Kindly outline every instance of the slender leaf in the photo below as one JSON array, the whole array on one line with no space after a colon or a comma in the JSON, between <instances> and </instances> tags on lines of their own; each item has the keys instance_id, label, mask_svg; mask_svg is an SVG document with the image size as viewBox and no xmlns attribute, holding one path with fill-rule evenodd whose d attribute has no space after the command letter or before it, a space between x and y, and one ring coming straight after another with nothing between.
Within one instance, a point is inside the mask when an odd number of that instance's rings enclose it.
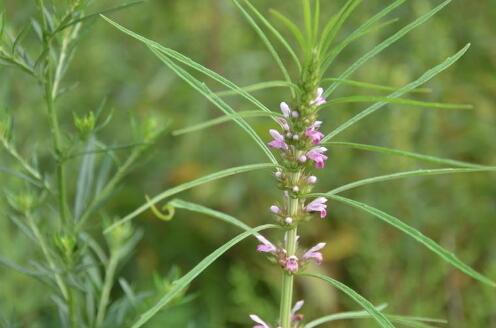
<instances>
[{"instance_id":1,"label":"slender leaf","mask_svg":"<svg viewBox=\"0 0 496 328\"><path fill-rule=\"evenodd\" d=\"M340 53L351 43L355 40L367 34L371 31L375 30L374 25L380 21L384 17L398 7L403 4L406 0L396 0L375 15L370 18L363 24L354 31L346 38L331 50L325 61L323 68L323 71L326 71L329 66Z\"/></svg>"},{"instance_id":2,"label":"slender leaf","mask_svg":"<svg viewBox=\"0 0 496 328\"><path fill-rule=\"evenodd\" d=\"M300 0L302 1L302 5L304 21L306 36L310 42L310 43L313 47L313 41L314 41L312 33L312 13L311 9L310 0Z\"/></svg>"},{"instance_id":3,"label":"slender leaf","mask_svg":"<svg viewBox=\"0 0 496 328\"><path fill-rule=\"evenodd\" d=\"M397 90L389 95L388 98L396 98L400 97L404 94L413 90L422 85L452 65L467 51L471 44L467 44L466 46L454 55L448 58L442 63L425 72L421 77ZM325 137L323 138L323 142L326 142L365 117L373 113L387 104L384 102L379 102L367 108L363 111L342 124Z\"/></svg>"},{"instance_id":4,"label":"slender leaf","mask_svg":"<svg viewBox=\"0 0 496 328\"><path fill-rule=\"evenodd\" d=\"M204 214L221 220L225 222L233 225L247 231L252 229L252 228L240 220L232 216L222 212L214 210L198 204L193 203L178 199L173 199L169 204L173 207L177 209L183 209L198 213Z\"/></svg>"},{"instance_id":5,"label":"slender leaf","mask_svg":"<svg viewBox=\"0 0 496 328\"><path fill-rule=\"evenodd\" d=\"M366 311L351 311L345 312L337 313L329 315L313 320L306 324L303 328L313 328L329 322L340 320L353 319L358 319L369 318L372 316ZM376 307L377 311L381 311L385 309L387 305L384 304Z\"/></svg>"},{"instance_id":6,"label":"slender leaf","mask_svg":"<svg viewBox=\"0 0 496 328\"><path fill-rule=\"evenodd\" d=\"M373 317L366 311L351 311L349 312L345 312L328 315L314 320L305 325L303 328L314 328L323 324L326 323L339 320L354 319L364 319ZM448 323L444 320L434 319L421 317L417 317L394 315L384 314L391 322L398 323L408 326L412 327L421 328L430 328L434 327L425 323L438 323L443 324ZM375 308L379 311L381 311L387 306L382 305Z\"/></svg>"},{"instance_id":7,"label":"slender leaf","mask_svg":"<svg viewBox=\"0 0 496 328\"><path fill-rule=\"evenodd\" d=\"M172 49L163 46L158 43L139 35L124 27L104 16L101 17L121 31L151 47L172 58L184 64L209 77L245 98L258 108L264 111L270 112L270 110L253 96L235 84L219 74L197 63L190 58ZM288 87L295 84L285 82Z\"/></svg>"},{"instance_id":8,"label":"slender leaf","mask_svg":"<svg viewBox=\"0 0 496 328\"><path fill-rule=\"evenodd\" d=\"M363 150L381 153L389 155L406 157L411 158L418 160L439 164L445 164L459 167L472 168L483 168L487 166L465 162L456 160L440 158L438 157L427 155L411 152L390 148L383 147L379 146L355 143L343 142L328 142L324 145L335 146L343 146Z\"/></svg>"},{"instance_id":9,"label":"slender leaf","mask_svg":"<svg viewBox=\"0 0 496 328\"><path fill-rule=\"evenodd\" d=\"M337 78L341 79L345 79L353 73L366 62L397 41L407 34L409 32L422 24L427 21L452 1L453 0L447 0L442 3L427 13L418 18L414 21L401 29L390 37L376 46L371 50L360 58L354 63L344 72ZM325 96L329 96L340 84L334 83L325 91Z\"/></svg>"},{"instance_id":10,"label":"slender leaf","mask_svg":"<svg viewBox=\"0 0 496 328\"><path fill-rule=\"evenodd\" d=\"M230 121L234 120L237 118L265 117L272 117L281 116L281 114L273 112L270 113L257 111L246 111L244 112L238 112L234 114L229 114L210 120L194 125L181 129L173 131L172 134L174 136L182 135L182 134L194 132L200 130L214 126Z\"/></svg>"},{"instance_id":11,"label":"slender leaf","mask_svg":"<svg viewBox=\"0 0 496 328\"><path fill-rule=\"evenodd\" d=\"M351 15L356 8L363 0L352 0L348 1L340 12L336 21L333 25L328 35L324 35L321 41L321 49L322 53L326 53L339 32L346 21Z\"/></svg>"},{"instance_id":12,"label":"slender leaf","mask_svg":"<svg viewBox=\"0 0 496 328\"><path fill-rule=\"evenodd\" d=\"M463 104L441 103L424 101L420 101L411 99L401 98L396 98L373 96L353 96L341 97L328 100L326 104L320 107L320 109L324 109L334 104L353 103L376 102L383 102L387 104L392 104L412 106L429 108L442 109L473 109L473 105Z\"/></svg>"},{"instance_id":13,"label":"slender leaf","mask_svg":"<svg viewBox=\"0 0 496 328\"><path fill-rule=\"evenodd\" d=\"M286 49L289 53L298 68L299 71L301 71L301 65L297 55L289 44L275 27L253 6L248 0L244 0L244 1L250 9L274 35L281 43Z\"/></svg>"},{"instance_id":14,"label":"slender leaf","mask_svg":"<svg viewBox=\"0 0 496 328\"><path fill-rule=\"evenodd\" d=\"M220 171L185 183L162 192L120 220L117 221L107 228L103 233L107 233L115 228L131 220L148 209L152 205L156 204L161 201L180 192L184 191L209 182L230 176L251 171L262 169L272 168L276 166L270 163L266 163L262 164L255 164L236 167Z\"/></svg>"},{"instance_id":15,"label":"slender leaf","mask_svg":"<svg viewBox=\"0 0 496 328\"><path fill-rule=\"evenodd\" d=\"M345 79L329 78L325 78L321 81L325 83L329 81L332 82L336 82L344 84L359 87L361 88L381 91L395 91L399 88L397 87L385 86L383 85L371 83L352 80ZM419 88L414 90L410 91L410 93L426 93L430 92L430 89L426 88Z\"/></svg>"},{"instance_id":16,"label":"slender leaf","mask_svg":"<svg viewBox=\"0 0 496 328\"><path fill-rule=\"evenodd\" d=\"M445 174L466 173L483 172L492 171L496 171L496 167L488 167L484 168L453 168L431 169L422 169L402 172L390 174L368 178L360 180L341 186L330 191L324 194L318 194L328 196L333 195L358 187L375 183L394 180L410 177L423 176L440 175Z\"/></svg>"},{"instance_id":17,"label":"slender leaf","mask_svg":"<svg viewBox=\"0 0 496 328\"><path fill-rule=\"evenodd\" d=\"M301 50L304 51L307 47L307 41L303 35L298 27L288 18L284 15L278 11L274 9L270 9L269 12L285 26L293 35L300 46Z\"/></svg>"},{"instance_id":18,"label":"slender leaf","mask_svg":"<svg viewBox=\"0 0 496 328\"><path fill-rule=\"evenodd\" d=\"M285 81L265 81L267 82L262 82L250 85L243 87L239 88L246 92L251 92L268 89L273 88L283 87L287 87L296 88L297 86L293 84L289 84ZM226 90L224 91L220 91L215 93L216 95L220 97L238 95L239 93L238 91L234 90Z\"/></svg>"},{"instance_id":19,"label":"slender leaf","mask_svg":"<svg viewBox=\"0 0 496 328\"><path fill-rule=\"evenodd\" d=\"M226 114L235 113L234 109L233 109L219 97L214 94L205 84L198 81L188 73L172 62L169 58L152 48L149 49L174 72L191 86L205 97L212 103L215 105ZM277 160L267 146L249 124L241 117L233 117L233 119L241 128L247 132L267 156L274 164L277 164Z\"/></svg>"},{"instance_id":20,"label":"slender leaf","mask_svg":"<svg viewBox=\"0 0 496 328\"><path fill-rule=\"evenodd\" d=\"M279 67L285 79L289 83L293 83L287 69L286 68L279 55L270 41L262 30L251 16L240 4L238 0L232 0L242 13L250 24L254 29L269 51ZM295 94L294 90L290 89L293 97Z\"/></svg>"},{"instance_id":21,"label":"slender leaf","mask_svg":"<svg viewBox=\"0 0 496 328\"><path fill-rule=\"evenodd\" d=\"M84 16L78 18L66 23L59 26L53 33L53 34L61 31L71 26L82 22L92 18L95 18L102 15L107 14L125 9L146 2L143 0L137 0L139 1L135 1L127 3L126 3L110 8L94 13Z\"/></svg>"},{"instance_id":22,"label":"slender leaf","mask_svg":"<svg viewBox=\"0 0 496 328\"><path fill-rule=\"evenodd\" d=\"M138 320L132 325L132 328L142 327L146 323L174 298L179 293L185 288L200 274L216 260L232 247L246 238L263 230L278 228L280 227L276 225L267 224L249 230L240 234L223 245L206 257L190 271L174 283L172 288L151 308L140 316Z\"/></svg>"},{"instance_id":23,"label":"slender leaf","mask_svg":"<svg viewBox=\"0 0 496 328\"><path fill-rule=\"evenodd\" d=\"M74 202L74 216L77 221L83 212L88 200L94 179L94 173L95 153L86 153L81 160L81 164L77 181L75 201ZM95 141L95 136L91 135L86 144L85 151L90 151L94 147Z\"/></svg>"},{"instance_id":24,"label":"slender leaf","mask_svg":"<svg viewBox=\"0 0 496 328\"><path fill-rule=\"evenodd\" d=\"M422 234L421 232L406 224L397 218L375 208L363 203L336 195L335 194L327 197L362 210L387 223L393 226L416 240L425 246L430 250L435 253L447 262L474 279L496 288L496 283L490 279L479 273L461 261L452 253L440 246L436 242Z\"/></svg>"},{"instance_id":25,"label":"slender leaf","mask_svg":"<svg viewBox=\"0 0 496 328\"><path fill-rule=\"evenodd\" d=\"M385 327L394 328L394 326L387 317L376 308L367 300L352 289L340 282L334 279L324 275L317 273L301 273L297 275L306 276L319 279L324 281L345 293L346 294L357 303L363 307L380 325L381 327Z\"/></svg>"}]
</instances>

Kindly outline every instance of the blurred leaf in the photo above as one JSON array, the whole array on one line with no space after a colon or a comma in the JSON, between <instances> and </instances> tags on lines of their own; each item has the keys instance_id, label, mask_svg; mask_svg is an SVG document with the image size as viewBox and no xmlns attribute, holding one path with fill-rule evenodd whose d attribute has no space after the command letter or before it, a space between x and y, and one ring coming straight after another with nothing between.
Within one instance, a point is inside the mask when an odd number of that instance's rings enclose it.
<instances>
[{"instance_id":1,"label":"blurred leaf","mask_svg":"<svg viewBox=\"0 0 496 328\"><path fill-rule=\"evenodd\" d=\"M273 9L270 9L270 13L282 23L293 35L303 51L307 48L307 43L303 35L298 27L288 18L278 11Z\"/></svg>"},{"instance_id":2,"label":"blurred leaf","mask_svg":"<svg viewBox=\"0 0 496 328\"><path fill-rule=\"evenodd\" d=\"M388 96L388 98L396 98L400 97L404 94L413 90L422 85L452 65L460 58L463 56L470 46L468 43L466 46L454 55L448 58L442 63L425 72L420 78L404 86ZM387 104L384 102L379 102L367 108L344 123L323 138L322 142L326 142L338 134L354 124L363 118L371 114Z\"/></svg>"},{"instance_id":3,"label":"blurred leaf","mask_svg":"<svg viewBox=\"0 0 496 328\"><path fill-rule=\"evenodd\" d=\"M406 105L430 108L443 109L473 109L473 105L463 104L439 103L435 102L421 101L403 98L395 98L372 96L362 96L358 95L356 96L341 97L328 100L326 104L319 108L322 109L326 108L333 104L352 103L375 102L382 102L390 104Z\"/></svg>"},{"instance_id":4,"label":"blurred leaf","mask_svg":"<svg viewBox=\"0 0 496 328\"><path fill-rule=\"evenodd\" d=\"M274 35L281 43L286 49L289 53L298 68L299 71L301 71L301 65L297 55L295 53L291 46L289 44L276 28L251 4L248 0L244 0L244 1L250 9L263 23Z\"/></svg>"},{"instance_id":5,"label":"blurred leaf","mask_svg":"<svg viewBox=\"0 0 496 328\"><path fill-rule=\"evenodd\" d=\"M200 274L206 269L216 260L232 247L244 239L263 230L281 228L277 225L266 224L249 230L240 234L223 245L206 257L190 271L177 281L172 289L159 300L152 308L140 315L139 319L132 325L132 328L137 328L142 326L146 323L174 298L179 292L185 288Z\"/></svg>"},{"instance_id":6,"label":"blurred leaf","mask_svg":"<svg viewBox=\"0 0 496 328\"><path fill-rule=\"evenodd\" d=\"M421 232L406 224L397 218L370 206L356 201L339 196L333 195L329 195L328 198L341 202L369 213L387 223L391 225L418 241L443 259L469 276L481 282L493 287L496 287L496 282L493 281L477 272L461 261L452 253L443 248L435 242L421 233Z\"/></svg>"},{"instance_id":7,"label":"blurred leaf","mask_svg":"<svg viewBox=\"0 0 496 328\"><path fill-rule=\"evenodd\" d=\"M260 169L274 168L275 164L266 163L262 164L255 164L242 166L226 169L188 182L167 190L155 196L148 202L138 208L120 220L114 223L103 232L108 233L116 227L131 220L148 209L151 204L155 204L165 199L166 198L183 191L211 181L237 174Z\"/></svg>"},{"instance_id":8,"label":"blurred leaf","mask_svg":"<svg viewBox=\"0 0 496 328\"><path fill-rule=\"evenodd\" d=\"M400 39L404 36L409 32L422 24L427 21L431 18L438 12L451 2L453 0L447 0L442 3L427 13L418 18L414 21L401 29L390 37L385 40L377 45L371 50L356 61L337 78L340 79L346 79L353 73L361 66L369 60L374 57L382 51ZM338 88L339 84L335 82L325 91L324 95L328 96L334 91Z\"/></svg>"},{"instance_id":9,"label":"blurred leaf","mask_svg":"<svg viewBox=\"0 0 496 328\"><path fill-rule=\"evenodd\" d=\"M325 323L333 321L351 319L355 319L370 318L371 314L366 311L351 311L347 312L336 313L329 315L313 320L306 324L303 328L313 328L321 325ZM383 311L387 306L387 304L383 304L375 307L377 311Z\"/></svg>"},{"instance_id":10,"label":"blurred leaf","mask_svg":"<svg viewBox=\"0 0 496 328\"><path fill-rule=\"evenodd\" d=\"M332 82L336 82L361 88L382 91L395 91L399 88L397 87L393 87L370 83L366 82L362 82L353 80L340 79L334 78L325 78L321 81L323 82L332 81ZM426 93L430 92L430 89L426 88L419 88L414 90L410 91L410 93Z\"/></svg>"},{"instance_id":11,"label":"blurred leaf","mask_svg":"<svg viewBox=\"0 0 496 328\"><path fill-rule=\"evenodd\" d=\"M271 112L271 113L256 111L246 111L244 112L238 112L234 114L229 114L198 124L190 126L189 127L173 131L171 135L175 136L198 131L204 129L236 119L237 118L263 117L274 117L281 116L281 113Z\"/></svg>"},{"instance_id":12,"label":"blurred leaf","mask_svg":"<svg viewBox=\"0 0 496 328\"><path fill-rule=\"evenodd\" d=\"M394 328L394 326L387 317L376 308L370 302L350 288L344 284L336 280L324 275L317 273L308 273L304 272L297 275L301 276L305 276L320 279L337 288L346 294L365 309L380 325L382 327Z\"/></svg>"},{"instance_id":13,"label":"blurred leaf","mask_svg":"<svg viewBox=\"0 0 496 328\"><path fill-rule=\"evenodd\" d=\"M428 162L439 164L444 164L461 167L472 168L489 168L483 165L470 163L456 160L441 158L433 156L427 155L395 149L372 145L354 143L344 142L328 142L324 145L335 146L343 146L363 150L369 151L376 152L389 155L405 157Z\"/></svg>"}]
</instances>

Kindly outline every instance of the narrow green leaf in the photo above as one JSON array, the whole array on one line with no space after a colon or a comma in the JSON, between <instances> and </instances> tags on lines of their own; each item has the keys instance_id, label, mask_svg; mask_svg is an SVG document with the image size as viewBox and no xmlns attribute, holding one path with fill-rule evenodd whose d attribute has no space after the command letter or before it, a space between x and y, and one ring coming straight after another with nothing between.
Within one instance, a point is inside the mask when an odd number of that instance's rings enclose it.
<instances>
[{"instance_id":1,"label":"narrow green leaf","mask_svg":"<svg viewBox=\"0 0 496 328\"><path fill-rule=\"evenodd\" d=\"M205 84L197 80L187 72L174 63L167 57L155 49L150 47L149 49L176 74L215 105L226 114L236 113L233 109L219 97L214 94ZM249 124L241 117L233 117L234 121L246 132L247 132L267 156L274 164L277 164L277 160L267 146Z\"/></svg>"},{"instance_id":2,"label":"narrow green leaf","mask_svg":"<svg viewBox=\"0 0 496 328\"><path fill-rule=\"evenodd\" d=\"M351 43L355 40L363 36L376 29L374 26L376 24L384 17L398 7L403 4L406 0L396 0L375 15L370 18L336 46L332 48L330 52L327 56L323 66L322 71L326 71L327 69L337 56ZM383 23L381 26L385 26Z\"/></svg>"},{"instance_id":3,"label":"narrow green leaf","mask_svg":"<svg viewBox=\"0 0 496 328\"><path fill-rule=\"evenodd\" d=\"M474 279L496 288L496 282L495 282L479 273L461 261L452 253L448 251L429 238L422 234L421 232L406 224L397 218L379 210L366 204L355 201L350 199L335 195L329 196L329 198L362 210L387 223L393 226L413 238L417 241L425 246L430 250L435 253L447 262Z\"/></svg>"},{"instance_id":4,"label":"narrow green leaf","mask_svg":"<svg viewBox=\"0 0 496 328\"><path fill-rule=\"evenodd\" d=\"M265 117L273 117L282 116L281 114L273 112L271 113L256 111L246 111L244 112L238 112L234 114L227 114L223 116L194 125L181 129L173 131L171 135L175 136L198 131L207 128L221 124L230 121L234 120L237 118Z\"/></svg>"},{"instance_id":5,"label":"narrow green leaf","mask_svg":"<svg viewBox=\"0 0 496 328\"><path fill-rule=\"evenodd\" d=\"M397 90L389 95L388 98L396 98L400 97L406 93L411 91L424 84L456 62L457 60L463 56L470 46L468 43L466 46L454 55L448 58L442 63L425 72L421 77ZM387 104L384 102L379 102L367 108L344 123L334 130L323 139L323 143L334 137L363 118L373 113Z\"/></svg>"},{"instance_id":6,"label":"narrow green leaf","mask_svg":"<svg viewBox=\"0 0 496 328\"><path fill-rule=\"evenodd\" d=\"M353 103L376 102L383 102L389 104L393 104L413 106L420 107L440 109L465 109L463 110L473 109L473 105L463 104L441 103L436 102L420 101L411 99L401 98L395 98L375 96L364 96L359 95L355 96L340 97L328 100L326 104L319 108L322 109L326 108L334 104Z\"/></svg>"},{"instance_id":7,"label":"narrow green leaf","mask_svg":"<svg viewBox=\"0 0 496 328\"><path fill-rule=\"evenodd\" d=\"M172 288L151 308L142 314L136 322L131 326L134 328L142 327L146 323L174 298L179 293L185 288L199 275L215 261L227 251L238 243L250 236L255 234L263 230L278 228L280 227L276 225L267 224L249 230L240 234L223 245L206 257L190 271L174 283Z\"/></svg>"},{"instance_id":8,"label":"narrow green leaf","mask_svg":"<svg viewBox=\"0 0 496 328\"><path fill-rule=\"evenodd\" d=\"M317 273L300 273L299 276L306 276L319 279L324 281L345 293L346 294L357 303L363 307L380 325L382 327L394 328L394 326L387 317L376 308L367 300L352 289L340 282L334 279L324 275Z\"/></svg>"},{"instance_id":9,"label":"narrow green leaf","mask_svg":"<svg viewBox=\"0 0 496 328\"><path fill-rule=\"evenodd\" d=\"M297 86L293 84L289 84L285 81L265 81L267 82L262 82L242 87L240 89L246 92L251 92L268 89L272 88L285 87L296 88ZM234 90L226 90L224 91L220 91L215 93L216 95L220 97L238 95L239 93L238 91Z\"/></svg>"},{"instance_id":10,"label":"narrow green leaf","mask_svg":"<svg viewBox=\"0 0 496 328\"><path fill-rule=\"evenodd\" d=\"M408 177L425 176L461 173L468 173L481 172L496 171L496 167L488 167L484 168L453 168L431 169L422 169L402 172L390 174L368 178L360 180L341 186L321 195L329 196L362 186L380 182L388 181L406 178Z\"/></svg>"},{"instance_id":11,"label":"narrow green leaf","mask_svg":"<svg viewBox=\"0 0 496 328\"><path fill-rule=\"evenodd\" d=\"M365 311L351 311L349 312L345 312L328 315L314 320L305 325L303 328L314 328L323 324L326 323L339 320L356 319L363 319L372 318L371 314ZM445 320L435 319L420 317L394 315L384 314L392 322L397 323L416 328L436 328L426 323L437 323L444 324L448 322ZM383 311L386 306L382 305L375 308L379 311Z\"/></svg>"},{"instance_id":12,"label":"narrow green leaf","mask_svg":"<svg viewBox=\"0 0 496 328\"><path fill-rule=\"evenodd\" d=\"M357 87L367 89L382 91L395 91L399 88L398 87L394 87L377 84L346 79L329 78L326 78L322 79L323 84L324 83L329 81L332 82L337 82L339 83ZM431 90L427 88L420 88L410 91L410 93L429 93Z\"/></svg>"},{"instance_id":13,"label":"narrow green leaf","mask_svg":"<svg viewBox=\"0 0 496 328\"><path fill-rule=\"evenodd\" d=\"M94 167L95 159L95 153L87 153L82 157L77 182L76 189L76 193L74 203L74 207L73 211L75 219L78 221L86 206L91 193L90 190L91 190L95 175ZM94 147L95 143L95 137L93 134L88 140L85 147L85 151L90 151Z\"/></svg>"},{"instance_id":14,"label":"narrow green leaf","mask_svg":"<svg viewBox=\"0 0 496 328\"><path fill-rule=\"evenodd\" d=\"M279 67L285 79L289 83L293 83L287 69L286 68L279 55L270 41L263 31L258 25L248 12L241 6L238 0L232 0L242 13L250 24L254 29L269 51ZM294 98L295 92L291 88L291 93Z\"/></svg>"},{"instance_id":15,"label":"narrow green leaf","mask_svg":"<svg viewBox=\"0 0 496 328\"><path fill-rule=\"evenodd\" d=\"M440 158L438 157L427 155L411 152L390 148L383 147L379 146L355 143L343 142L328 142L324 145L334 146L343 146L368 151L376 152L390 155L406 157L428 162L439 164L445 164L459 167L472 168L484 168L487 166L465 162L456 160Z\"/></svg>"},{"instance_id":16,"label":"narrow green leaf","mask_svg":"<svg viewBox=\"0 0 496 328\"><path fill-rule=\"evenodd\" d=\"M207 215L233 225L242 229L243 230L248 231L252 229L252 228L240 220L232 216L222 212L211 209L201 205L186 201L178 199L173 199L169 204L177 209L182 209L190 211Z\"/></svg>"},{"instance_id":17,"label":"narrow green leaf","mask_svg":"<svg viewBox=\"0 0 496 328\"><path fill-rule=\"evenodd\" d=\"M138 0L140 1L135 1L123 4L110 8L94 13L84 16L78 18L64 24L62 24L52 33L54 34L74 25L90 19L95 18L102 15L111 13L125 9L146 2L143 0Z\"/></svg>"},{"instance_id":18,"label":"narrow green leaf","mask_svg":"<svg viewBox=\"0 0 496 328\"><path fill-rule=\"evenodd\" d=\"M310 0L301 0L302 2L302 7L303 11L304 23L306 36L310 41L310 43L313 47L314 41L312 33L312 13L311 9Z\"/></svg>"},{"instance_id":19,"label":"narrow green leaf","mask_svg":"<svg viewBox=\"0 0 496 328\"><path fill-rule=\"evenodd\" d=\"M245 91L234 83L217 73L199 64L188 57L172 49L163 46L156 42L139 35L124 27L104 16L101 16L102 18L121 31L151 47L172 58L211 78L231 90L237 93L252 103L258 108L264 111L270 112L270 109L269 109L249 93ZM295 85L292 83L287 83L288 86Z\"/></svg>"},{"instance_id":20,"label":"narrow green leaf","mask_svg":"<svg viewBox=\"0 0 496 328\"><path fill-rule=\"evenodd\" d=\"M278 11L274 9L270 9L269 12L285 26L293 35L300 46L300 47L303 52L308 48L307 45L307 41L303 35L298 27L288 18L284 15Z\"/></svg>"},{"instance_id":21,"label":"narrow green leaf","mask_svg":"<svg viewBox=\"0 0 496 328\"><path fill-rule=\"evenodd\" d=\"M289 44L276 28L251 4L248 0L244 0L247 5L250 9L274 35L281 43L286 49L289 53L298 68L299 71L301 71L301 65L297 55Z\"/></svg>"},{"instance_id":22,"label":"narrow green leaf","mask_svg":"<svg viewBox=\"0 0 496 328\"><path fill-rule=\"evenodd\" d=\"M320 15L320 0L315 0L314 3L314 7L313 26L313 32L312 34L315 40L316 39L319 31Z\"/></svg>"},{"instance_id":23,"label":"narrow green leaf","mask_svg":"<svg viewBox=\"0 0 496 328\"><path fill-rule=\"evenodd\" d=\"M116 221L104 231L105 235L115 228L131 220L148 209L151 204L155 204L169 197L181 192L206 183L233 175L247 172L262 169L273 168L276 166L271 163L266 163L262 164L253 164L231 168L214 173L185 183L162 192L120 220Z\"/></svg>"},{"instance_id":24,"label":"narrow green leaf","mask_svg":"<svg viewBox=\"0 0 496 328\"><path fill-rule=\"evenodd\" d=\"M421 25L432 17L438 12L451 2L453 0L447 0L442 3L427 13L418 18L414 21L401 29L391 36L376 46L371 50L360 58L354 63L337 78L341 79L346 79L360 67L369 60L374 57L382 51L400 39L412 30ZM325 96L329 96L339 85L335 83L325 91Z\"/></svg>"},{"instance_id":25,"label":"narrow green leaf","mask_svg":"<svg viewBox=\"0 0 496 328\"><path fill-rule=\"evenodd\" d=\"M326 53L339 32L346 21L351 15L356 8L363 0L352 0L347 2L339 14L335 24L333 24L332 28L327 36L321 40L321 49L322 53Z\"/></svg>"}]
</instances>

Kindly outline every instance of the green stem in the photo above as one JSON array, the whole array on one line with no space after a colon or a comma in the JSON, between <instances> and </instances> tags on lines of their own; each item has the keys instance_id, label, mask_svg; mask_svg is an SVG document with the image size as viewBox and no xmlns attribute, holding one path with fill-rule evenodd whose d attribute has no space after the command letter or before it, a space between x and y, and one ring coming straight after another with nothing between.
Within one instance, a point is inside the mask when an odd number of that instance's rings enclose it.
<instances>
[{"instance_id":1,"label":"green stem","mask_svg":"<svg viewBox=\"0 0 496 328\"><path fill-rule=\"evenodd\" d=\"M64 281L61 276L57 271L57 267L53 258L52 257L43 237L38 228L33 218L30 213L26 213L26 217L28 221L28 224L39 244L43 254L45 257L51 270L54 272L55 278L56 283L60 290L65 300L69 300L69 294L68 289Z\"/></svg>"},{"instance_id":2,"label":"green stem","mask_svg":"<svg viewBox=\"0 0 496 328\"><path fill-rule=\"evenodd\" d=\"M282 328L291 328L291 312L293 295L294 275L286 271L283 270L281 299L280 304L280 319ZM295 255L297 246L297 226L287 231L285 235L285 248L287 252L287 256ZM289 216L294 219L298 214L299 200L297 199L289 198L288 208ZM292 181L298 181L301 172L296 172L291 178Z\"/></svg>"},{"instance_id":3,"label":"green stem","mask_svg":"<svg viewBox=\"0 0 496 328\"><path fill-rule=\"evenodd\" d=\"M112 286L113 281L118 262L119 256L116 250L111 256L106 269L104 284L102 289L96 320L95 327L101 327L105 318L106 311L108 304L110 293Z\"/></svg>"}]
</instances>

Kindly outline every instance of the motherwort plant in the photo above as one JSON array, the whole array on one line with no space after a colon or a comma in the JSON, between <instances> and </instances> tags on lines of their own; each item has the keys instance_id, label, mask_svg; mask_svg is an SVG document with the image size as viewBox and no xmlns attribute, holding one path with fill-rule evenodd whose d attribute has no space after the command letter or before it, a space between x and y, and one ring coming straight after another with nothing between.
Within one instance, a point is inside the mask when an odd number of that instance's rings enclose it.
<instances>
[{"instance_id":1,"label":"motherwort plant","mask_svg":"<svg viewBox=\"0 0 496 328\"><path fill-rule=\"evenodd\" d=\"M163 219L169 219L177 208L205 214L232 224L245 231L217 249L181 278L168 293L134 323L133 327L141 327L212 263L235 244L252 235L258 239L257 251L267 256L269 261L280 267L281 275L280 312L277 320L270 321L255 314L249 315L257 328L311 328L333 320L371 317L382 327L394 327L394 322L425 327L429 325L429 319L403 317L386 314L383 306L375 306L349 287L330 277L310 271L308 264L312 262L319 264L324 261L321 251L325 246L325 241L310 241L297 233L302 224L319 224L332 209L329 203L341 203L363 211L403 232L469 276L493 287L495 283L466 265L454 255L420 232L397 218L369 205L337 195L343 191L378 182L417 176L488 171L495 168L376 146L330 141L351 126L389 104L442 108L467 108L463 105L426 102L403 98L455 63L468 50L469 44L438 65L428 70L417 79L399 88L394 88L348 79L356 70L411 31L428 20L451 2L446 0L412 22L399 29L362 56L336 77L326 77L327 72L336 59L349 44L379 29L389 25L396 20L384 20L392 11L404 4L405 0L393 1L340 41L337 36L342 26L362 1L349 0L329 19L322 23L320 1L302 0L303 29L278 11L272 11L274 16L294 38L299 51L294 51L294 44L283 37L281 32L247 0L231 0L263 41L282 73L285 81L267 81L243 88L178 52L143 37L104 17L113 26L142 42L171 70L223 112L224 116L176 131L175 136L232 120L246 132L269 159L270 163L254 164L226 169L177 186L160 193L107 229L110 233L150 208ZM253 228L227 214L196 204L176 199L168 203L165 214L156 209L156 204L184 190L221 178L258 169L273 169L274 182L281 191L281 198L268 206L270 212L262 209L260 213L272 213L271 223ZM444 168L406 171L354 181L326 192L312 192L318 181L318 173L340 169L334 166L328 149L336 144L377 152L414 158L419 160L449 166ZM344 292L363 308L364 312L341 313L328 315L305 324L301 312L303 301L295 302L294 289L295 280L306 277L319 279ZM370 106L326 134L322 133L333 124L323 119L325 109L341 104L371 102ZM280 86L288 87L288 99L274 99L274 104L268 107L252 95L251 91ZM387 96L356 96L337 98L331 97L337 88L348 85L380 91L391 91ZM263 140L244 118L257 116L273 118L275 126L267 132L268 140ZM257 111L237 112L221 97L226 94L237 95L256 107ZM199 72L229 90L214 93L207 85L190 74L187 69ZM293 62L297 73L294 80L271 39L280 44ZM280 232L270 239L262 231L275 228ZM269 109L278 106L278 110Z\"/></svg>"}]
</instances>

